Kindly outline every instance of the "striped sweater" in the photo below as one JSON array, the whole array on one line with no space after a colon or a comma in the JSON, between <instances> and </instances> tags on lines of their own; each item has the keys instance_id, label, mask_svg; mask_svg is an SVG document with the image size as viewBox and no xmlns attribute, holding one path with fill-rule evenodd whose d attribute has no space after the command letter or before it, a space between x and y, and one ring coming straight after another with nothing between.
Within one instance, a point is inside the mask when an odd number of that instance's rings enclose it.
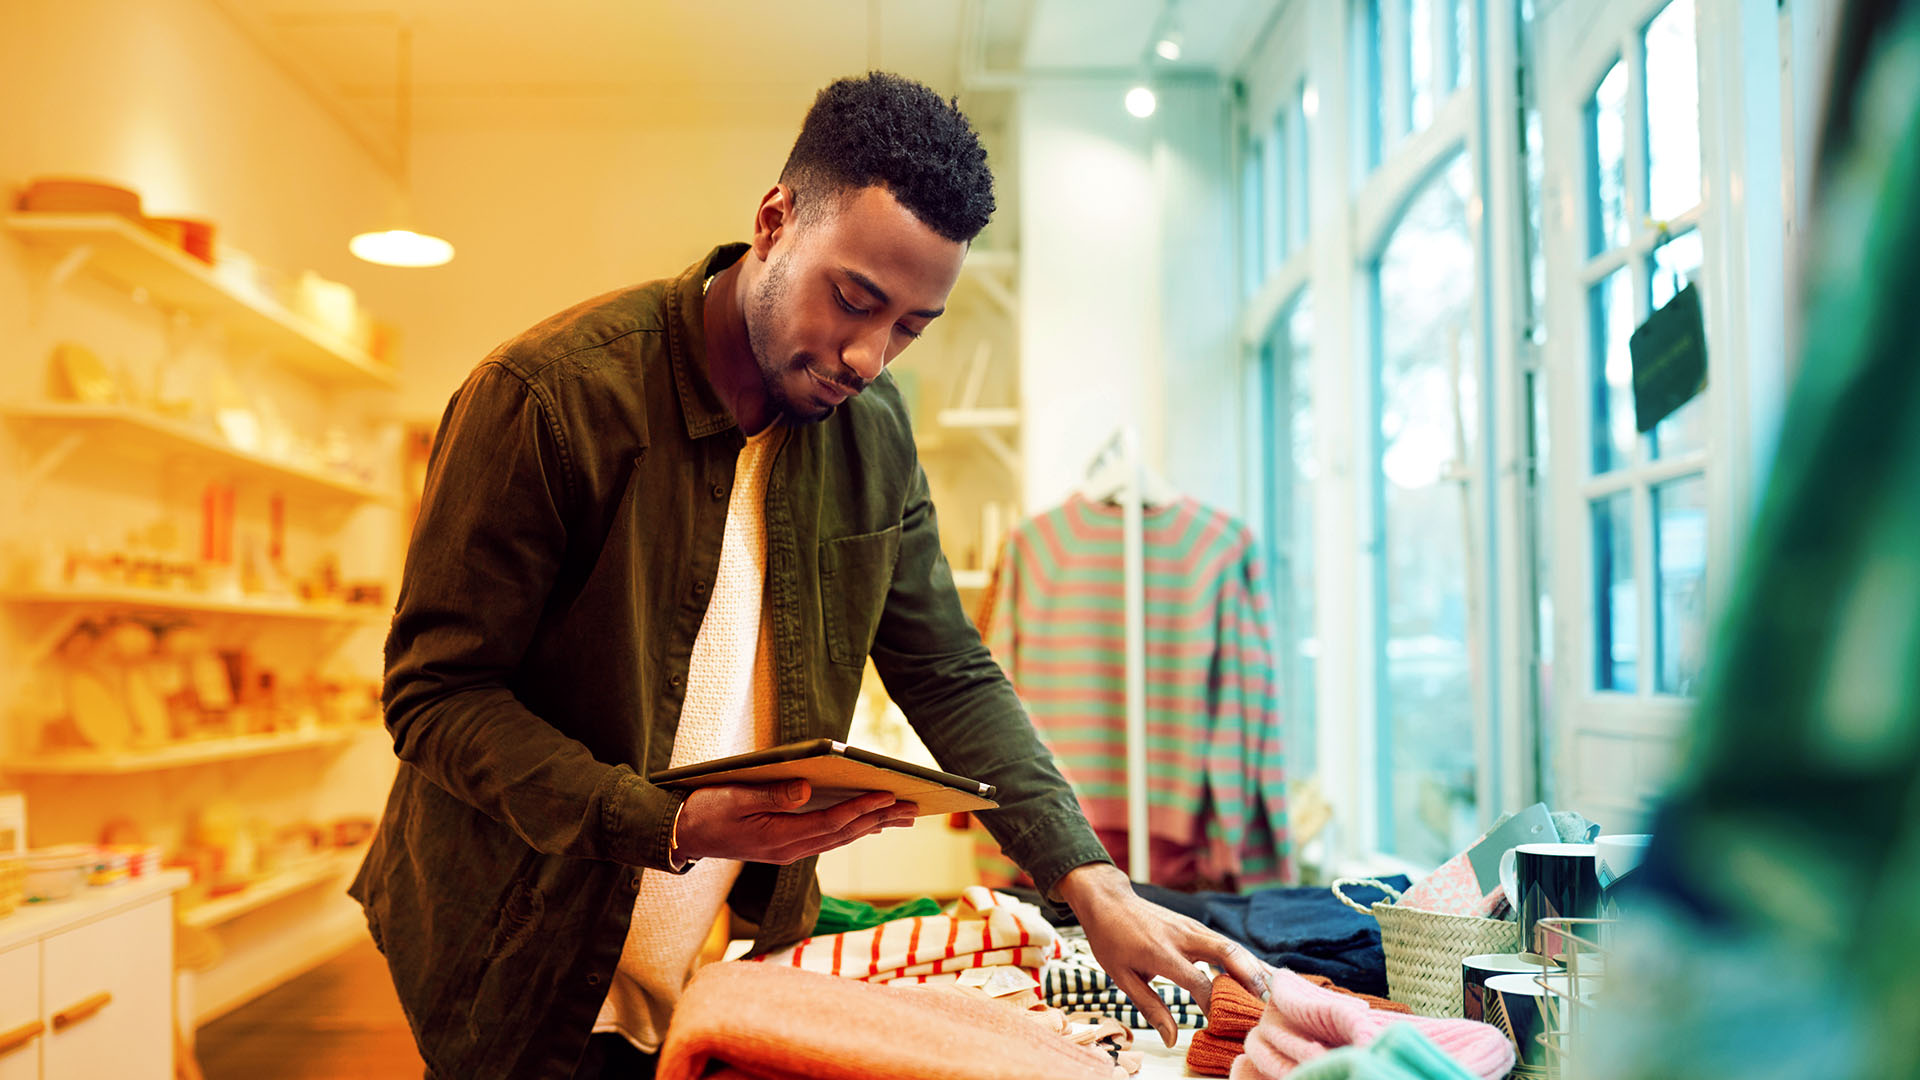
<instances>
[{"instance_id":1,"label":"striped sweater","mask_svg":"<svg viewBox=\"0 0 1920 1080\"><path fill-rule=\"evenodd\" d=\"M1225 514L1185 498L1144 516L1148 826L1158 880L1166 851L1187 852L1199 883L1250 885L1286 880L1291 870L1286 837L1281 726L1270 648L1270 615L1262 562L1250 531ZM1124 578L1121 509L1075 495L1064 504L1016 527L1002 553L986 637L1098 831L1125 844L1126 802Z\"/></svg>"}]
</instances>

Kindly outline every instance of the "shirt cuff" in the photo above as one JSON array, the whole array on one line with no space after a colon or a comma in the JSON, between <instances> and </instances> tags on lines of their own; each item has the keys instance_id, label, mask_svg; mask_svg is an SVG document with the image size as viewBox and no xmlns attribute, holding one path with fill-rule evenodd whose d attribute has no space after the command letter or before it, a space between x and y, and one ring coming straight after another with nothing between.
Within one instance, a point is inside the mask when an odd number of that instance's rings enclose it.
<instances>
[{"instance_id":1,"label":"shirt cuff","mask_svg":"<svg viewBox=\"0 0 1920 1080\"><path fill-rule=\"evenodd\" d=\"M685 795L651 785L623 765L615 768L611 793L603 801L602 825L606 835L605 855L621 864L683 874L691 862L674 865L670 855L674 825Z\"/></svg>"}]
</instances>

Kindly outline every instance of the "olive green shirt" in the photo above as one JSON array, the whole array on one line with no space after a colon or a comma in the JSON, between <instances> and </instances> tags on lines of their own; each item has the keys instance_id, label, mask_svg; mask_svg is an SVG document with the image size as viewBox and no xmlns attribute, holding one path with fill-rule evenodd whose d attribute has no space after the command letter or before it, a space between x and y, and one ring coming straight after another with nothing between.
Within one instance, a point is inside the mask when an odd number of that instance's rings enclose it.
<instances>
[{"instance_id":1,"label":"olive green shirt","mask_svg":"<svg viewBox=\"0 0 1920 1080\"><path fill-rule=\"evenodd\" d=\"M643 779L670 760L691 654L716 571L735 463L745 438L706 374L702 283L745 251L722 246L678 277L608 294L558 314L496 349L451 399L436 440L386 651L385 714L402 765L371 849L354 885L430 1071L458 1077L568 1077L579 1058L619 958L642 874L668 871L669 832L682 797ZM1004 850L1047 892L1074 866L1108 860L1017 698L961 608L901 397L885 375L822 422L796 427L774 460L766 494L767 586L781 741L846 736L867 658L942 767L998 785L1003 808L980 816ZM820 902L812 858L787 866L746 863L728 903L757 927L756 953L787 946L807 934Z\"/></svg>"}]
</instances>

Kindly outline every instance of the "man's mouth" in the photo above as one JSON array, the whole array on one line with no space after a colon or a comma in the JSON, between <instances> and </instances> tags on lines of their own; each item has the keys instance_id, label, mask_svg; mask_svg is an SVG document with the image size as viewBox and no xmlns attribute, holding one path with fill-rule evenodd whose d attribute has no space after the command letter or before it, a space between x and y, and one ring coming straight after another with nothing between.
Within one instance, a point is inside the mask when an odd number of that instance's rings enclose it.
<instances>
[{"instance_id":1,"label":"man's mouth","mask_svg":"<svg viewBox=\"0 0 1920 1080\"><path fill-rule=\"evenodd\" d=\"M843 402L856 393L838 382L827 378L809 366L804 368L805 372L822 390L829 400L829 404L837 405Z\"/></svg>"}]
</instances>

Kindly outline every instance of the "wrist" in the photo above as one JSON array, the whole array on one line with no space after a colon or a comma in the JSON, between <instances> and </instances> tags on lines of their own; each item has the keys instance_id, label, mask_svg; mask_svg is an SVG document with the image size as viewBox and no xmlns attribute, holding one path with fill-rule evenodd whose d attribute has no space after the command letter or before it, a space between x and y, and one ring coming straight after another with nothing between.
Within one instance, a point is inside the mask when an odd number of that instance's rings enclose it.
<instances>
[{"instance_id":1,"label":"wrist","mask_svg":"<svg viewBox=\"0 0 1920 1080\"><path fill-rule=\"evenodd\" d=\"M1078 914L1082 913L1089 903L1098 903L1100 898L1123 894L1130 898L1133 894L1130 879L1112 863L1096 862L1083 864L1070 870L1055 884L1053 892L1058 899L1064 902Z\"/></svg>"},{"instance_id":2,"label":"wrist","mask_svg":"<svg viewBox=\"0 0 1920 1080\"><path fill-rule=\"evenodd\" d=\"M676 808L673 820L670 827L668 854L668 868L676 873L682 871L692 862L696 860L687 856L680 847L680 823L687 804L683 799Z\"/></svg>"}]
</instances>

